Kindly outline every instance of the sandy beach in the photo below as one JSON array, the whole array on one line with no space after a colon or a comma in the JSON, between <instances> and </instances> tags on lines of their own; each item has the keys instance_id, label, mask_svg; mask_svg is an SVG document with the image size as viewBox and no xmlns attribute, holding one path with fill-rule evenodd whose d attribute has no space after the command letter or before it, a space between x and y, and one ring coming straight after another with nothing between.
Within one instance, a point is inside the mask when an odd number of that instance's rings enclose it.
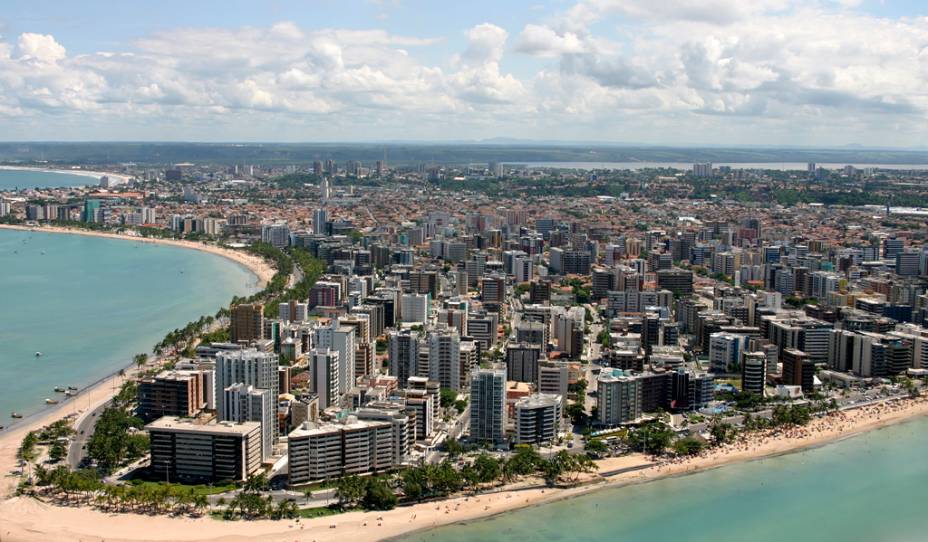
<instances>
[{"instance_id":1,"label":"sandy beach","mask_svg":"<svg viewBox=\"0 0 928 542\"><path fill-rule=\"evenodd\" d=\"M109 172L94 171L78 169L65 169L45 168L21 166L0 165L0 170L25 171L31 171L57 173L80 176L92 178L97 182L91 183L96 185L102 176L106 176L120 179L124 182L128 182L131 178L130 176Z\"/></svg>"},{"instance_id":2,"label":"sandy beach","mask_svg":"<svg viewBox=\"0 0 928 542\"><path fill-rule=\"evenodd\" d=\"M0 229L4 229L90 236L146 243L174 246L206 252L226 258L248 269L258 277L258 287L261 288L272 279L276 271L269 263L262 258L245 252L192 241L141 237L116 233L49 226L34 226L6 225L0 224Z\"/></svg>"},{"instance_id":3,"label":"sandy beach","mask_svg":"<svg viewBox=\"0 0 928 542\"><path fill-rule=\"evenodd\" d=\"M31 498L10 498L0 504L0 534L5 540L42 541L82 540L87 541L222 541L265 540L321 542L349 539L355 542L363 542L398 537L411 532L490 516L519 508L571 497L598 489L652 481L660 478L690 474L728 464L778 455L824 444L928 413L928 401L920 399L898 401L833 414L813 421L806 427L755 434L751 438L713 449L694 458L664 460L646 467L604 478L597 474L588 476L579 486L565 489L542 488L527 482L535 487L505 489L489 494L461 496L443 501L402 507L386 512L353 512L335 516L306 520L219 521L208 518L177 518L128 514L112 514L86 508L72 508L50 505ZM598 461L599 472L606 473L652 464L652 459L638 454ZM17 441L11 435L4 435L0 449L2 468L8 473Z\"/></svg>"},{"instance_id":4,"label":"sandy beach","mask_svg":"<svg viewBox=\"0 0 928 542\"><path fill-rule=\"evenodd\" d=\"M7 430L0 432L0 472L4 473L0 487L3 496L8 496L15 488L16 479L6 475L16 469L15 452L26 433L67 416L79 417L81 413L91 411L97 406L107 401L117 392L124 381L135 374L135 367L126 368L124 376L114 374L82 390L74 397L54 407L25 418L17 423L9 424ZM29 227L13 225L0 225L2 229L46 232L101 237L138 242L143 242L175 246L207 252L226 258L247 268L256 275L259 289L267 284L275 273L274 268L262 258L243 252L189 241L162 239L151 239L112 233L62 228L49 226L37 227ZM131 360L126 360L127 367Z\"/></svg>"}]
</instances>

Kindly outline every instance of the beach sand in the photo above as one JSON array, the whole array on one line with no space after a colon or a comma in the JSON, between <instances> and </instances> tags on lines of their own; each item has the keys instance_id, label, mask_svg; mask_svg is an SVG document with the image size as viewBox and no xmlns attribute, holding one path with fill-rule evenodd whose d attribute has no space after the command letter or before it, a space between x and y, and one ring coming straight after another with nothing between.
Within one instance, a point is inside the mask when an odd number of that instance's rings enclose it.
<instances>
[{"instance_id":1,"label":"beach sand","mask_svg":"<svg viewBox=\"0 0 928 542\"><path fill-rule=\"evenodd\" d=\"M7 497L15 489L16 479L6 474L16 469L15 452L26 433L67 416L74 416L79 419L82 413L91 411L96 407L112 398L126 379L132 377L137 370L133 367L126 370L124 376L112 375L81 391L74 397L52 408L44 410L17 423L9 424L7 430L0 433L0 472L4 475L0 480L0 493ZM231 260L247 268L256 275L259 289L267 284L276 272L272 266L262 258L243 252L189 241L161 239L150 239L104 232L98 232L47 226L41 227L29 227L13 225L0 225L2 229L59 233L91 236L175 246L208 252ZM4 523L0 515L0 526ZM127 366L132 360L126 360Z\"/></svg>"},{"instance_id":2,"label":"beach sand","mask_svg":"<svg viewBox=\"0 0 928 542\"><path fill-rule=\"evenodd\" d=\"M442 501L398 508L387 512L355 512L309 520L218 521L208 518L177 518L131 514L113 514L86 508L58 507L30 498L9 498L0 504L0 536L3 540L46 541L80 540L87 541L223 541L266 540L320 542L343 540L364 542L396 537L415 531L489 516L519 508L570 497L606 487L614 487L697 472L731 463L778 455L820 445L928 413L928 400L905 400L843 412L814 420L806 427L758 435L751 439L712 449L704 455L684 460L672 460L606 478L590 474L579 487L563 489L542 488L506 489L494 493L459 497ZM605 473L649 464L653 461L639 453L598 462L599 471ZM0 464L6 473L13 464L11 458L19 441L11 435L3 435Z\"/></svg>"},{"instance_id":3,"label":"beach sand","mask_svg":"<svg viewBox=\"0 0 928 542\"><path fill-rule=\"evenodd\" d=\"M0 170L23 171L29 171L57 173L93 178L95 182L87 184L90 186L97 185L102 177L105 176L112 178L118 178L127 183L132 177L127 175L109 172L77 169L65 169L45 168L22 166L0 165Z\"/></svg>"},{"instance_id":4,"label":"beach sand","mask_svg":"<svg viewBox=\"0 0 928 542\"><path fill-rule=\"evenodd\" d=\"M0 229L68 234L98 237L181 247L206 252L226 258L247 268L258 277L258 287L263 288L273 277L276 271L269 263L262 258L243 251L239 251L192 241L154 238L150 238L99 231L86 230L43 225L36 226L8 225L2 224Z\"/></svg>"}]
</instances>

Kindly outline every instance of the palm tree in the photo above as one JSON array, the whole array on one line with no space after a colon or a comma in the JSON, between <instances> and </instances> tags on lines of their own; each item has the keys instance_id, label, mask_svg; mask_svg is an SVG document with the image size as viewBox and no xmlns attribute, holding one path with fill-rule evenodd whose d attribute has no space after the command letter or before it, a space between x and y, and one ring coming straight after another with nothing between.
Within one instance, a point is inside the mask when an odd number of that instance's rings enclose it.
<instances>
[{"instance_id":1,"label":"palm tree","mask_svg":"<svg viewBox=\"0 0 928 542\"><path fill-rule=\"evenodd\" d=\"M199 514L201 514L203 510L209 508L209 501L206 495L201 493L197 493L193 498L193 502L194 510Z\"/></svg>"}]
</instances>

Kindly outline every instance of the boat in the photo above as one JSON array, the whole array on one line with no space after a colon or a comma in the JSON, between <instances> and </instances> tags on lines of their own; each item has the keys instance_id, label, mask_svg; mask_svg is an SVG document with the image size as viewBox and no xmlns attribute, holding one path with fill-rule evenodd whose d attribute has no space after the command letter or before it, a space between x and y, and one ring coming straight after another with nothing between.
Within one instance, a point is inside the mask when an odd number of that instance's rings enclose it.
<instances>
[{"instance_id":1,"label":"boat","mask_svg":"<svg viewBox=\"0 0 928 542\"><path fill-rule=\"evenodd\" d=\"M62 393L66 391L66 388L62 386L56 386L53 390L57 393Z\"/></svg>"},{"instance_id":2,"label":"boat","mask_svg":"<svg viewBox=\"0 0 928 542\"><path fill-rule=\"evenodd\" d=\"M78 388L74 386L68 386L67 390L76 391Z\"/></svg>"},{"instance_id":3,"label":"boat","mask_svg":"<svg viewBox=\"0 0 928 542\"><path fill-rule=\"evenodd\" d=\"M35 353L35 357L40 357L44 354L42 352L38 351L36 352Z\"/></svg>"},{"instance_id":4,"label":"boat","mask_svg":"<svg viewBox=\"0 0 928 542\"><path fill-rule=\"evenodd\" d=\"M70 390L70 389L64 392L67 397L68 395L68 397L76 395L78 393L74 390Z\"/></svg>"},{"instance_id":5,"label":"boat","mask_svg":"<svg viewBox=\"0 0 928 542\"><path fill-rule=\"evenodd\" d=\"M45 398L45 403L51 405L58 404L59 402L60 401L53 399L49 398Z\"/></svg>"},{"instance_id":6,"label":"boat","mask_svg":"<svg viewBox=\"0 0 928 542\"><path fill-rule=\"evenodd\" d=\"M11 417L14 418L18 419L23 417L23 415L17 412L13 411L12 413L11 411Z\"/></svg>"}]
</instances>

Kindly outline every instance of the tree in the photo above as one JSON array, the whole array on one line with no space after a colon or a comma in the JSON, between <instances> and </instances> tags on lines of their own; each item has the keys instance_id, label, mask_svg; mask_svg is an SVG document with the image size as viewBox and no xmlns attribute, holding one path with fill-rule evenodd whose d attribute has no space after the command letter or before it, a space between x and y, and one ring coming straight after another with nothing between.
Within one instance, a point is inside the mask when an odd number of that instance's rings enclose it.
<instances>
[{"instance_id":1,"label":"tree","mask_svg":"<svg viewBox=\"0 0 928 542\"><path fill-rule=\"evenodd\" d=\"M702 441L691 437L685 437L687 438L680 439L673 443L673 451L678 455L684 456L689 455L696 455L704 449L705 445Z\"/></svg>"},{"instance_id":2,"label":"tree","mask_svg":"<svg viewBox=\"0 0 928 542\"><path fill-rule=\"evenodd\" d=\"M148 360L148 355L144 353L141 353L134 356L133 361L136 366L140 368L146 364Z\"/></svg>"},{"instance_id":3,"label":"tree","mask_svg":"<svg viewBox=\"0 0 928 542\"><path fill-rule=\"evenodd\" d=\"M248 477L243 485L243 491L254 493L258 493L266 491L270 489L270 483L265 472L258 472Z\"/></svg>"},{"instance_id":4,"label":"tree","mask_svg":"<svg viewBox=\"0 0 928 542\"><path fill-rule=\"evenodd\" d=\"M344 508L354 508L363 499L366 493L366 485L364 480L357 476L352 475L340 478L337 482L335 494L340 506Z\"/></svg>"},{"instance_id":5,"label":"tree","mask_svg":"<svg viewBox=\"0 0 928 542\"><path fill-rule=\"evenodd\" d=\"M143 424L140 419L130 415L122 408L108 407L100 414L93 434L88 443L88 456L97 462L98 467L104 472L110 472L125 461L131 461L144 455L148 448L148 437L141 433L135 433L131 431L141 429Z\"/></svg>"},{"instance_id":6,"label":"tree","mask_svg":"<svg viewBox=\"0 0 928 542\"><path fill-rule=\"evenodd\" d=\"M589 454L599 457L607 453L609 449L602 439L591 439L586 443L585 447L585 451Z\"/></svg>"},{"instance_id":7,"label":"tree","mask_svg":"<svg viewBox=\"0 0 928 542\"><path fill-rule=\"evenodd\" d=\"M397 503L397 498L394 493L382 479L378 478L372 478L367 481L362 503L364 508L372 510L389 510L394 508Z\"/></svg>"},{"instance_id":8,"label":"tree","mask_svg":"<svg viewBox=\"0 0 928 542\"><path fill-rule=\"evenodd\" d=\"M452 389L446 388L442 388L440 391L440 406L443 408L448 408L454 405L457 399L458 393Z\"/></svg>"},{"instance_id":9,"label":"tree","mask_svg":"<svg viewBox=\"0 0 928 542\"><path fill-rule=\"evenodd\" d=\"M535 473L541 465L542 459L538 452L534 448L527 446L518 446L516 451L503 466L503 476L508 481L513 479L518 476L526 476Z\"/></svg>"},{"instance_id":10,"label":"tree","mask_svg":"<svg viewBox=\"0 0 928 542\"><path fill-rule=\"evenodd\" d=\"M573 384L569 384L568 389L569 393L576 393L578 400L582 402L584 400L588 383L585 379L581 378L577 382Z\"/></svg>"},{"instance_id":11,"label":"tree","mask_svg":"<svg viewBox=\"0 0 928 542\"><path fill-rule=\"evenodd\" d=\"M565 408L565 413L571 420L575 425L582 425L585 423L586 413L584 407L581 403L572 403Z\"/></svg>"},{"instance_id":12,"label":"tree","mask_svg":"<svg viewBox=\"0 0 928 542\"><path fill-rule=\"evenodd\" d=\"M477 478L480 483L489 483L495 481L500 477L502 470L500 461L486 453L482 453L475 459L473 466L478 475Z\"/></svg>"},{"instance_id":13,"label":"tree","mask_svg":"<svg viewBox=\"0 0 928 542\"><path fill-rule=\"evenodd\" d=\"M633 449L654 455L658 455L664 452L669 445L671 441L673 434L672 430L664 423L660 421L650 421L629 432L629 441Z\"/></svg>"},{"instance_id":14,"label":"tree","mask_svg":"<svg viewBox=\"0 0 928 542\"><path fill-rule=\"evenodd\" d=\"M17 452L17 458L26 462L32 462L37 459L38 453L36 448L38 441L37 435L34 431L30 431L25 436Z\"/></svg>"},{"instance_id":15,"label":"tree","mask_svg":"<svg viewBox=\"0 0 928 542\"><path fill-rule=\"evenodd\" d=\"M454 438L448 438L445 442L445 447L450 457L455 457L460 455L464 453L465 449L458 439Z\"/></svg>"},{"instance_id":16,"label":"tree","mask_svg":"<svg viewBox=\"0 0 928 542\"><path fill-rule=\"evenodd\" d=\"M731 424L719 421L715 421L710 426L710 433L716 445L722 445L730 442L733 437L735 432Z\"/></svg>"}]
</instances>

